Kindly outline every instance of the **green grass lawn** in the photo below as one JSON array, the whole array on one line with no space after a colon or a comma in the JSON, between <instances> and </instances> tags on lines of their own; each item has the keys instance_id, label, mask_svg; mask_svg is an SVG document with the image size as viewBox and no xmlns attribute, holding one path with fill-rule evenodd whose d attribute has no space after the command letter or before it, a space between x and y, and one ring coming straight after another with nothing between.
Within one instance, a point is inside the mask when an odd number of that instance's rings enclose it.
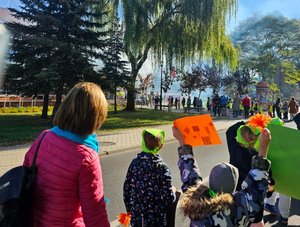
<instances>
[{"instance_id":1,"label":"green grass lawn","mask_svg":"<svg viewBox=\"0 0 300 227\"><path fill-rule=\"evenodd\" d=\"M42 130L52 127L49 120L44 120L40 119L40 114L34 113L25 113L15 114L9 113L11 114L0 114L0 146L5 146L23 144L32 142ZM109 112L108 117L106 121L103 125L101 129L103 131L107 131L130 128L139 127L143 127L166 124L173 122L174 119L184 116L188 116L186 114L169 112L163 112L145 109L137 109L137 112L129 112L121 111L116 114Z\"/></svg>"}]
</instances>

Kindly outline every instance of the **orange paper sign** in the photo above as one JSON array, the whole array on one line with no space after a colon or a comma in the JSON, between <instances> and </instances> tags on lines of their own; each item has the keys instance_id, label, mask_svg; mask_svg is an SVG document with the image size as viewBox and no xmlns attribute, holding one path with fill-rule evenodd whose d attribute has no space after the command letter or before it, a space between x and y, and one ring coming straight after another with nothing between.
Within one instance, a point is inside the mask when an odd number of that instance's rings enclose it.
<instances>
[{"instance_id":1,"label":"orange paper sign","mask_svg":"<svg viewBox=\"0 0 300 227\"><path fill-rule=\"evenodd\" d=\"M207 115L202 115L187 117L180 118L175 120L173 123L176 128L181 132L184 137L184 139L185 143L193 146L210 145L218 144L222 144L218 134L210 116L210 115L205 114Z\"/></svg>"}]
</instances>

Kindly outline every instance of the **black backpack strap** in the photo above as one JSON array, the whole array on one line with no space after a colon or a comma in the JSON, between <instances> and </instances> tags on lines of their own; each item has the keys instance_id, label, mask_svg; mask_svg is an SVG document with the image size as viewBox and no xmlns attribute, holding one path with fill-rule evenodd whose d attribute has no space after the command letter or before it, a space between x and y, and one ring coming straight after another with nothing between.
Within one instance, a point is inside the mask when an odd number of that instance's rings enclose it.
<instances>
[{"instance_id":1,"label":"black backpack strap","mask_svg":"<svg viewBox=\"0 0 300 227\"><path fill-rule=\"evenodd\" d=\"M36 162L37 156L41 143L45 136L48 132L44 132L42 135L40 140L39 141L35 151L34 157L32 162L31 167L35 167L36 166Z\"/></svg>"}]
</instances>

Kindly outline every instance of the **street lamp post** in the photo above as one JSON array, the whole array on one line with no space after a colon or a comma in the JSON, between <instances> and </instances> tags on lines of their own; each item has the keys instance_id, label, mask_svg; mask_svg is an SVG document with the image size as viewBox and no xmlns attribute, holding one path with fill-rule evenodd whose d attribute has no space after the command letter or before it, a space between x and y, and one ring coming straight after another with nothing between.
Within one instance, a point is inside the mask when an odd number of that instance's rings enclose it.
<instances>
[{"instance_id":1,"label":"street lamp post","mask_svg":"<svg viewBox=\"0 0 300 227\"><path fill-rule=\"evenodd\" d=\"M161 60L161 74L160 89L160 111L162 111L162 81L163 67L163 63Z\"/></svg>"}]
</instances>

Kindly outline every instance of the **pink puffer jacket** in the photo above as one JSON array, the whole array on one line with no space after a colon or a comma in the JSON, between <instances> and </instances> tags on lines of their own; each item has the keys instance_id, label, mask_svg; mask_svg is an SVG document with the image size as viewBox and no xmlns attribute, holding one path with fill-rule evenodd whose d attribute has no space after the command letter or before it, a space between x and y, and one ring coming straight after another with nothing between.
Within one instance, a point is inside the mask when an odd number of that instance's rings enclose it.
<instances>
[{"instance_id":1,"label":"pink puffer jacket","mask_svg":"<svg viewBox=\"0 0 300 227\"><path fill-rule=\"evenodd\" d=\"M78 144L55 134L49 131L46 135L42 142L39 150L37 159L38 173L35 190L34 211L34 227L55 227L105 227L110 226L106 210L104 199L102 175L98 154L92 149L84 145ZM40 136L25 155L24 166L30 166L32 162L37 143L40 139Z\"/></svg>"}]
</instances>

